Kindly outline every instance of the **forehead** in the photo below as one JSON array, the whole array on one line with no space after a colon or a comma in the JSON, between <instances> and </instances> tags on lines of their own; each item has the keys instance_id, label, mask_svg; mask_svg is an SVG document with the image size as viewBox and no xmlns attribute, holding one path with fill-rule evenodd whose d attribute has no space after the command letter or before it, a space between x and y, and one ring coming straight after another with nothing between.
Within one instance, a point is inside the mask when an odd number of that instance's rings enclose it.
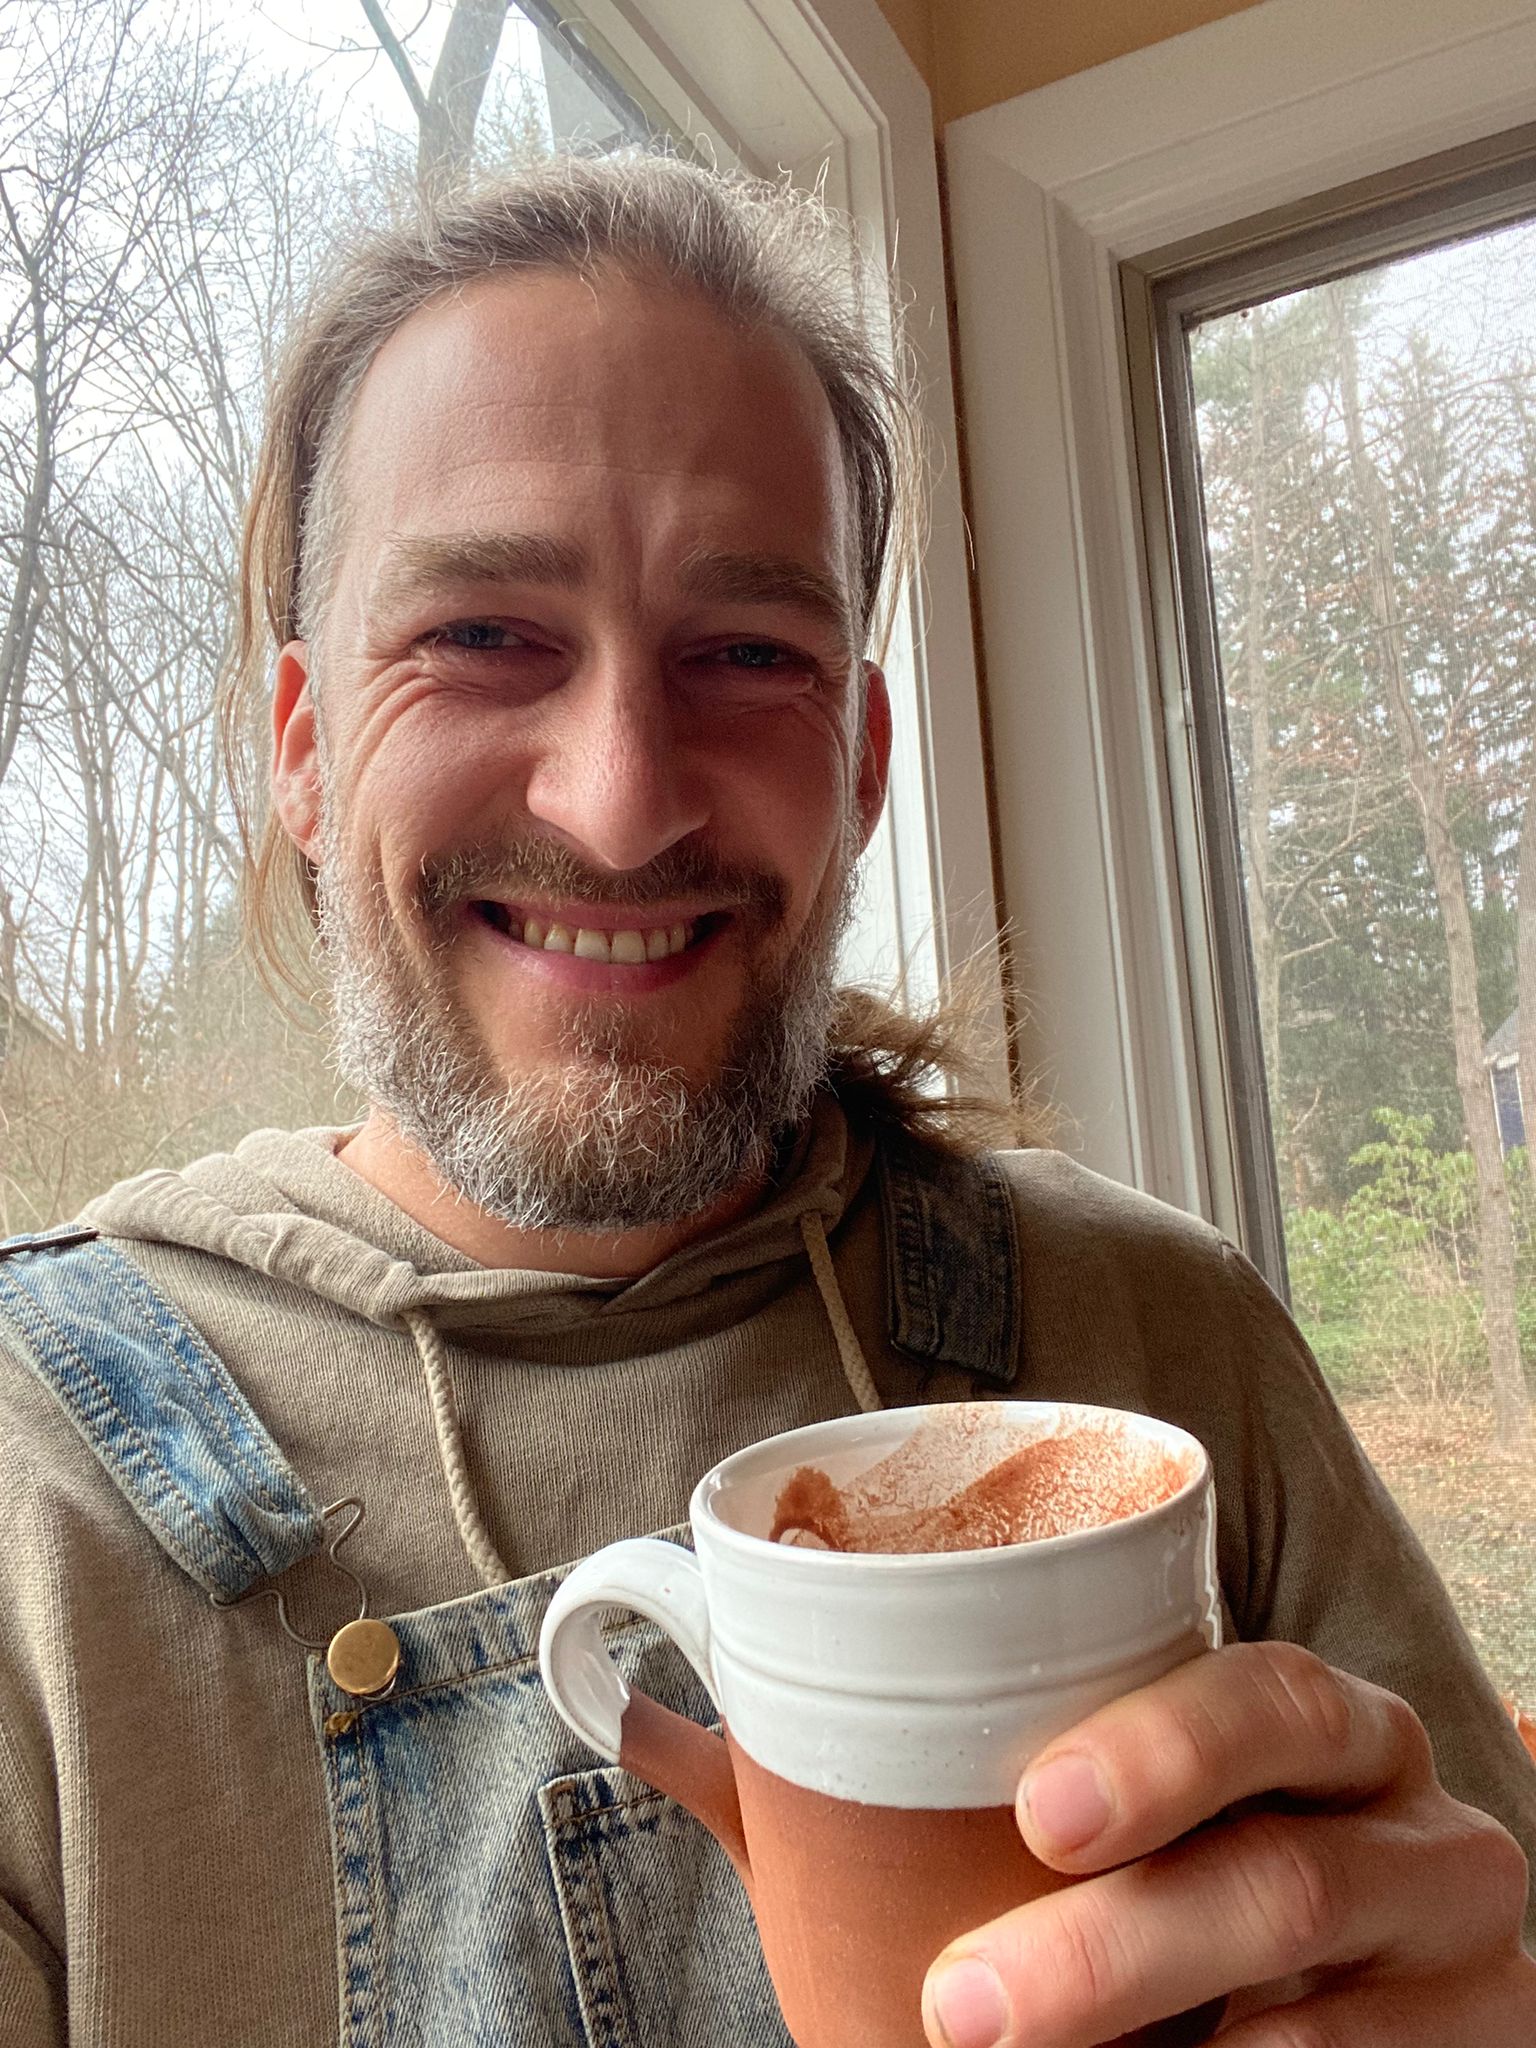
<instances>
[{"instance_id":1,"label":"forehead","mask_svg":"<svg viewBox=\"0 0 1536 2048\"><path fill-rule=\"evenodd\" d=\"M385 343L363 380L350 423L344 464L352 538L529 526L657 559L706 545L733 545L795 555L845 576L849 531L846 482L831 407L809 362L775 331L733 324L700 297L665 283L539 274L485 279L419 309Z\"/></svg>"}]
</instances>

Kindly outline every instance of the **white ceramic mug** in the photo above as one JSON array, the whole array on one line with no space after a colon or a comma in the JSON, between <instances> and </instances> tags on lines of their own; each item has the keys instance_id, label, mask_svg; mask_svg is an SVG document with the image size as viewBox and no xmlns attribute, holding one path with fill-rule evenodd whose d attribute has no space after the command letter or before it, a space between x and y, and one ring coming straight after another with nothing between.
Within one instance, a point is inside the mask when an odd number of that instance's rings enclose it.
<instances>
[{"instance_id":1,"label":"white ceramic mug","mask_svg":"<svg viewBox=\"0 0 1536 2048\"><path fill-rule=\"evenodd\" d=\"M1211 1478L1204 1448L1176 1427L1144 1417L1066 1404L1018 1402L892 1410L814 1425L759 1443L721 1462L698 1483L689 1511L697 1554L653 1538L615 1543L574 1568L550 1604L541 1634L541 1672L555 1709L598 1751L686 1805L722 1840L747 1886L787 2026L801 2048L921 2048L920 1987L929 1962L950 1939L1063 1881L1027 1855L1013 1813L1023 1770L1043 1745L1110 1700L1152 1681L1220 1639ZM1087 1425L1176 1460L1175 1491L1139 1512L1073 1533L986 1549L910 1554L833 1551L768 1540L782 1489L795 1471L813 1465L842 1487L902 1450L920 1429L979 1432L993 1461L1031 1440ZM649 1617L675 1638L723 1717L725 1741L628 1690L603 1646L601 1613L618 1605ZM1141 2038L1171 2043L1204 2037L1188 2026Z\"/></svg>"}]
</instances>

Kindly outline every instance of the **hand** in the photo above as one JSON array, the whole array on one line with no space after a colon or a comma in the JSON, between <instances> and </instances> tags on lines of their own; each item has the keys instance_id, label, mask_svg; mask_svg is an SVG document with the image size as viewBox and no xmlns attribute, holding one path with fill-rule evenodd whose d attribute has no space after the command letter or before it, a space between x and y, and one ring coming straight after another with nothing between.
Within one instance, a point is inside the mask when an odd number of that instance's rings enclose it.
<instances>
[{"instance_id":1,"label":"hand","mask_svg":"<svg viewBox=\"0 0 1536 2048\"><path fill-rule=\"evenodd\" d=\"M1212 1652L1093 1715L1041 1753L1019 1789L1019 1825L1032 1852L1055 1869L1087 1880L1038 1899L952 1944L929 1971L922 2010L934 2048L1093 2048L1237 1991L1222 2031L1222 2048L1529 2048L1536 2039L1536 1964L1520 1948L1529 1871L1517 1842L1492 1819L1452 1799L1435 1779L1425 1730L1405 1702L1288 1644L1263 1643Z\"/></svg>"}]
</instances>

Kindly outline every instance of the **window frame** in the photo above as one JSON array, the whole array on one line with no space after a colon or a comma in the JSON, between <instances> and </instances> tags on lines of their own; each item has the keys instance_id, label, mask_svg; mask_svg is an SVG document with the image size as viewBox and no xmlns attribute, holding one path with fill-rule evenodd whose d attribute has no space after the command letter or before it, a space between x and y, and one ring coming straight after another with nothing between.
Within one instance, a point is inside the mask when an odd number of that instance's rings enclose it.
<instances>
[{"instance_id":1,"label":"window frame","mask_svg":"<svg viewBox=\"0 0 1536 2048\"><path fill-rule=\"evenodd\" d=\"M1202 787L1160 419L1133 409L1132 356L1149 344L1135 272L1217 256L1307 215L1332 214L1346 193L1529 123L1528 79L1536 59L1536 4L1464 0L1454 27L1435 0L1267 0L1265 4L949 125L945 141L988 704L994 750L1001 882L1028 1001L1020 1056L1048 1079L1077 1119L1077 1147L1087 1163L1210 1219L1285 1284L1277 1214L1255 1168L1267 1118L1243 992L1224 971L1216 924L1231 893L1212 868L1223 833L1219 790Z\"/></svg>"},{"instance_id":2,"label":"window frame","mask_svg":"<svg viewBox=\"0 0 1536 2048\"><path fill-rule=\"evenodd\" d=\"M1536 123L1348 186L1329 195L1324 207L1291 208L1120 265L1131 408L1138 438L1143 516L1154 591L1154 652L1163 685L1187 690L1188 786L1180 789L1181 761L1169 762L1175 806L1193 821L1205 887L1214 1000L1194 1032L1201 1098L1223 1110L1235 1103L1229 1135L1243 1243L1277 1291L1288 1293L1285 1239L1247 918L1204 518L1187 337L1190 325L1284 293L1482 234L1536 214ZM1185 934L1192 954L1203 939L1198 931Z\"/></svg>"}]
</instances>

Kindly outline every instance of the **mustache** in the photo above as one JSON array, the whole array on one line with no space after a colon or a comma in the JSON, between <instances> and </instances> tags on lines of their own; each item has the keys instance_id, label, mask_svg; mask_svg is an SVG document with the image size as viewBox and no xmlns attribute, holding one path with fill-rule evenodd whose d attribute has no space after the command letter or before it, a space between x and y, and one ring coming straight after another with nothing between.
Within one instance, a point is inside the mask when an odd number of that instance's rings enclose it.
<instances>
[{"instance_id":1,"label":"mustache","mask_svg":"<svg viewBox=\"0 0 1536 2048\"><path fill-rule=\"evenodd\" d=\"M764 928L782 919L788 907L788 891L783 879L771 872L724 860L706 848L683 842L664 850L643 867L619 872L590 867L565 847L547 839L533 838L473 844L422 860L417 897L423 915L433 926L441 925L457 904L476 899L515 902L540 896L568 904L588 904L614 910L638 910L682 896L704 897L713 906L739 913Z\"/></svg>"}]
</instances>

